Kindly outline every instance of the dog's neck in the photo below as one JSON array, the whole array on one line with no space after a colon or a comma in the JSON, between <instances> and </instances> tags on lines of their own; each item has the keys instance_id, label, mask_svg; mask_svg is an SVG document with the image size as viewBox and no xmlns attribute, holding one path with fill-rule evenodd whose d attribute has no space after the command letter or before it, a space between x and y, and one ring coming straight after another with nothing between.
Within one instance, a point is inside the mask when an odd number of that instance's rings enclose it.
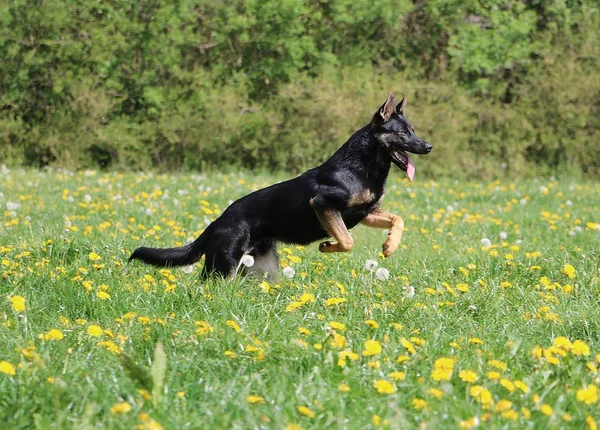
<instances>
[{"instance_id":1,"label":"dog's neck","mask_svg":"<svg viewBox=\"0 0 600 430\"><path fill-rule=\"evenodd\" d=\"M343 166L368 179L374 185L382 191L388 176L391 165L391 158L388 152L375 137L369 124L362 128L352 135L344 145L338 149L328 161L337 167Z\"/></svg>"}]
</instances>

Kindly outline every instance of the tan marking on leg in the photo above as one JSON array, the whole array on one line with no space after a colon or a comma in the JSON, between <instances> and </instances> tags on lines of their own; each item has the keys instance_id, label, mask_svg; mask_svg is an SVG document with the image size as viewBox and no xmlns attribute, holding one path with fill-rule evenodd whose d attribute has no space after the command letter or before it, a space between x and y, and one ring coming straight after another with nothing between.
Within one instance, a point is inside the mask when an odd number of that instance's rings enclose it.
<instances>
[{"instance_id":1,"label":"tan marking on leg","mask_svg":"<svg viewBox=\"0 0 600 430\"><path fill-rule=\"evenodd\" d=\"M319 250L322 252L348 252L353 246L353 240L343 221L340 212L334 209L328 209L321 212L314 210L321 224L325 230L331 237L337 241L336 243L326 242L322 242L319 246Z\"/></svg>"},{"instance_id":2,"label":"tan marking on leg","mask_svg":"<svg viewBox=\"0 0 600 430\"><path fill-rule=\"evenodd\" d=\"M400 243L404 227L403 219L399 216L390 213L380 209L376 209L361 221L362 224L376 228L390 228L387 239L382 246L383 253L387 258L394 252L395 252Z\"/></svg>"}]
</instances>

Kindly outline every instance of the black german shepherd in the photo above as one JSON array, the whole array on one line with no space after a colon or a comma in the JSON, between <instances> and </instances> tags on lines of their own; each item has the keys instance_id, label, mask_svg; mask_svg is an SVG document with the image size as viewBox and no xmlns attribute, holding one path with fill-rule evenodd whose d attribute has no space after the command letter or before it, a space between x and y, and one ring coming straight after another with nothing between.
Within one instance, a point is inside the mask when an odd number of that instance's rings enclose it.
<instances>
[{"instance_id":1,"label":"black german shepherd","mask_svg":"<svg viewBox=\"0 0 600 430\"><path fill-rule=\"evenodd\" d=\"M278 258L275 250L277 242L308 244L328 236L336 241L323 241L318 248L322 252L347 252L353 247L353 240L348 230L360 223L373 227L391 229L382 248L385 256L391 255L399 245L404 225L402 218L378 208L392 162L412 180L416 171L408 152L427 155L433 146L416 135L412 126L404 115L406 96L397 106L394 93L390 93L386 101L375 114L370 123L359 130L323 164L297 177L254 192L232 203L194 242L181 247L164 249L141 247L136 249L130 257L158 266L170 266L191 265L205 255L204 277L209 275L234 276L243 255L249 254L255 258L255 264L252 271L276 276L278 269Z\"/></svg>"}]
</instances>

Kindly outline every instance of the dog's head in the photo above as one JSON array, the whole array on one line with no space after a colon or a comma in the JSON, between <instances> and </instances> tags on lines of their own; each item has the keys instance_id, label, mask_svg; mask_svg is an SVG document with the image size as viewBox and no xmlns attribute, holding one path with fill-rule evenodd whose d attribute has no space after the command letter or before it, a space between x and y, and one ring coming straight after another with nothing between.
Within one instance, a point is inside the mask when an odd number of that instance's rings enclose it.
<instances>
[{"instance_id":1,"label":"dog's head","mask_svg":"<svg viewBox=\"0 0 600 430\"><path fill-rule=\"evenodd\" d=\"M389 152L392 162L402 170L406 172L409 179L413 180L415 171L415 168L411 158L407 153L422 154L427 154L431 151L433 146L429 143L416 135L414 129L409 121L404 115L404 109L406 105L406 95L396 106L396 99L394 93L390 93L386 101L375 114L371 122L371 127L375 137L384 148Z\"/></svg>"}]
</instances>

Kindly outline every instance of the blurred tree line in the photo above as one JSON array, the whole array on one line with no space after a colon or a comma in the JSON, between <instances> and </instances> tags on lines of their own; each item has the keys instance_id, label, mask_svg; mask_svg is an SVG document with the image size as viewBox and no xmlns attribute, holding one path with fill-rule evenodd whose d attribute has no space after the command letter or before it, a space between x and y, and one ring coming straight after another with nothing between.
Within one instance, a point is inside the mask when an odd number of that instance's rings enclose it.
<instances>
[{"instance_id":1,"label":"blurred tree line","mask_svg":"<svg viewBox=\"0 0 600 430\"><path fill-rule=\"evenodd\" d=\"M407 112L419 134L435 144L426 169L433 175L509 176L568 173L600 176L600 3L596 0L377 0L228 0L11 0L0 4L0 163L39 166L52 165L70 168L187 169L233 166L300 171L323 160L356 130L367 122L390 90L409 94Z\"/></svg>"}]
</instances>

